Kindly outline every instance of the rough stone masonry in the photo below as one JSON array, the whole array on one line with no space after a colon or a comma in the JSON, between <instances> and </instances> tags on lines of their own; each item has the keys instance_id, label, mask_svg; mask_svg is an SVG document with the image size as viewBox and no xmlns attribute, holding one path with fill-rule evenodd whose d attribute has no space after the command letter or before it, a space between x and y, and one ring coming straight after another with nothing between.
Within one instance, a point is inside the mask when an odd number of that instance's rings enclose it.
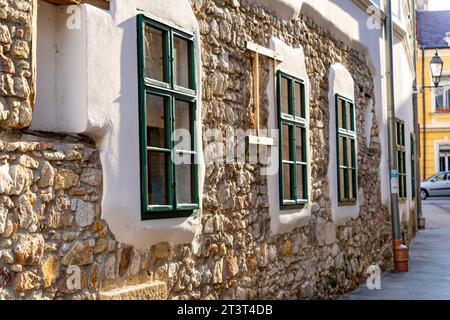
<instances>
[{"instance_id":1,"label":"rough stone masonry","mask_svg":"<svg viewBox=\"0 0 450 320\"><path fill-rule=\"evenodd\" d=\"M293 47L303 46L311 85L310 120L312 199L312 219L308 225L283 235L273 236L270 232L270 219L268 211L268 192L266 180L259 165L208 164L203 195L203 229L199 239L200 246L159 244L143 252L116 241L106 222L101 219L102 171L97 149L86 137L29 132L25 129L31 122L34 86L32 40L33 0L0 0L0 299L179 299L273 299L329 298L355 288L370 264L378 264L384 269L391 267L390 223L388 209L381 204L379 166L381 152L377 122L366 125L366 109L375 112L369 98L374 98L372 76L364 55L332 37L329 32L304 15L293 21L281 21L263 8L247 4L246 0L191 0L202 34L203 89L203 130L217 129L225 133L226 128L245 129L252 127L253 115L251 58L245 47L246 39L267 47L271 37L278 37ZM328 140L329 110L327 75L331 64L342 63L351 73L355 81L358 142L358 181L363 190L359 217L337 227L332 221L329 192L335 190L326 179L329 156ZM268 96L262 92L262 118L267 122ZM364 132L367 127L371 128L369 146ZM268 78L263 74L261 88Z\"/></svg>"}]
</instances>

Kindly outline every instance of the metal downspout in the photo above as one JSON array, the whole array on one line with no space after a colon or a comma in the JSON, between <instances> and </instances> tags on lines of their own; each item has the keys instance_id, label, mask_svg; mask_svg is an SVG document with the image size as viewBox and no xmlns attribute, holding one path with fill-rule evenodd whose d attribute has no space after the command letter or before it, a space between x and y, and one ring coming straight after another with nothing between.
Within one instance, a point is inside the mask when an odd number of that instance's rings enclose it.
<instances>
[{"instance_id":1,"label":"metal downspout","mask_svg":"<svg viewBox=\"0 0 450 320\"><path fill-rule=\"evenodd\" d=\"M387 97L388 117L389 155L390 181L391 190L390 191L390 202L392 225L393 251L394 255L395 271L408 271L408 248L402 244L402 239L401 235L399 211L398 177L397 156L396 144L397 146L396 131L395 100L394 73L393 64L394 60L393 43L394 34L393 30L392 7L392 0L388 0L386 10L386 44L385 42L386 49Z\"/></svg>"},{"instance_id":2,"label":"metal downspout","mask_svg":"<svg viewBox=\"0 0 450 320\"><path fill-rule=\"evenodd\" d=\"M416 190L416 215L417 220L416 225L418 230L425 229L425 219L423 216L421 194L421 177L420 154L420 130L418 108L418 92L417 61L417 30L416 1L412 0L413 18L414 31L413 36L414 50L413 54L414 64L414 73L413 96L413 112L414 120L415 142L415 174L416 180L415 178L416 185L414 186Z\"/></svg>"}]
</instances>

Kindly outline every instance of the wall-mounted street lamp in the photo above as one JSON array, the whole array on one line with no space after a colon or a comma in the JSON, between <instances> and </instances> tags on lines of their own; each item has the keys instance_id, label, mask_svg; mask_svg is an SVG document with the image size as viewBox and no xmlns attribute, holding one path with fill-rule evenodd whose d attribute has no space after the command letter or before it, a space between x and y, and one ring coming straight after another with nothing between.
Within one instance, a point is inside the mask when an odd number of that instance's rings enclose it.
<instances>
[{"instance_id":1,"label":"wall-mounted street lamp","mask_svg":"<svg viewBox=\"0 0 450 320\"><path fill-rule=\"evenodd\" d=\"M421 148L422 152L422 164L423 162L422 174L423 178L428 176L426 165L427 161L426 147L427 136L426 113L426 98L425 89L435 89L440 88L439 84L440 84L442 77L444 63L439 54L438 49L448 49L448 46L444 46L442 47L421 47L422 55L422 86L419 90L422 94L422 129L420 130L420 134L423 140L423 147ZM435 50L435 54L431 60L430 64L432 79L434 86L427 86L425 82L425 54L427 50ZM419 228L422 229L425 227L425 219L422 215L419 219ZM418 94L417 90L415 93Z\"/></svg>"},{"instance_id":2,"label":"wall-mounted street lamp","mask_svg":"<svg viewBox=\"0 0 450 320\"><path fill-rule=\"evenodd\" d=\"M436 88L438 87L442 77L443 67L444 64L443 61L439 55L438 51L436 48L436 52L434 57L432 58L430 63L431 71L433 82Z\"/></svg>"}]
</instances>

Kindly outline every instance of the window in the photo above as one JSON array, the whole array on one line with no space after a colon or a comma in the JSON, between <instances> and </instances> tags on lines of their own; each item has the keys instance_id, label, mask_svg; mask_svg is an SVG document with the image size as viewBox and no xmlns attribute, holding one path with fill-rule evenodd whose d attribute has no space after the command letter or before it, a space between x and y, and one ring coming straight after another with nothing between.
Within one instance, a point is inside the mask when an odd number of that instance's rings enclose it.
<instances>
[{"instance_id":1,"label":"window","mask_svg":"<svg viewBox=\"0 0 450 320\"><path fill-rule=\"evenodd\" d=\"M435 100L436 112L450 112L450 88L437 88L435 92Z\"/></svg>"},{"instance_id":2,"label":"window","mask_svg":"<svg viewBox=\"0 0 450 320\"><path fill-rule=\"evenodd\" d=\"M190 216L199 206L197 184L197 174L194 125L196 113L196 94L193 35L139 15L138 24L140 119L141 169L141 199L143 215L143 219L157 219Z\"/></svg>"},{"instance_id":3,"label":"window","mask_svg":"<svg viewBox=\"0 0 450 320\"><path fill-rule=\"evenodd\" d=\"M415 168L416 170L415 157L415 135L413 134L412 133L410 137L411 153L411 182L412 188L411 186L412 192L412 198L415 199L416 195L416 175Z\"/></svg>"},{"instance_id":4,"label":"window","mask_svg":"<svg viewBox=\"0 0 450 320\"><path fill-rule=\"evenodd\" d=\"M338 200L340 204L350 204L356 202L357 196L356 156L356 140L355 117L355 107L354 102L339 95L336 95L336 123L337 133L336 140L338 145L337 148L337 162Z\"/></svg>"},{"instance_id":5,"label":"window","mask_svg":"<svg viewBox=\"0 0 450 320\"><path fill-rule=\"evenodd\" d=\"M440 146L439 149L439 171L441 172L450 171L450 146Z\"/></svg>"},{"instance_id":6,"label":"window","mask_svg":"<svg viewBox=\"0 0 450 320\"><path fill-rule=\"evenodd\" d=\"M397 166L398 170L399 188L399 199L406 199L407 195L406 190L406 162L405 133L405 125L403 121L396 119L396 136L397 144L396 148L397 152Z\"/></svg>"},{"instance_id":7,"label":"window","mask_svg":"<svg viewBox=\"0 0 450 320\"><path fill-rule=\"evenodd\" d=\"M303 81L279 71L278 70L277 77L278 121L279 129L280 151L280 203L282 207L306 204L308 201L308 157L307 144L308 138L305 99L305 87Z\"/></svg>"}]
</instances>

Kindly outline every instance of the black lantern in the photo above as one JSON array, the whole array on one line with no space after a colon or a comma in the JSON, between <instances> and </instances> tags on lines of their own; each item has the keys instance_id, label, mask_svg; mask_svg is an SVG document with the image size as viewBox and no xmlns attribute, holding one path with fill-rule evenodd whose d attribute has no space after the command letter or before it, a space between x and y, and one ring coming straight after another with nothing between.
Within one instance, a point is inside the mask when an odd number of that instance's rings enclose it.
<instances>
[{"instance_id":1,"label":"black lantern","mask_svg":"<svg viewBox=\"0 0 450 320\"><path fill-rule=\"evenodd\" d=\"M437 49L435 55L432 59L430 63L432 76L435 87L438 87L441 80L443 69L443 61L439 55Z\"/></svg>"}]
</instances>

